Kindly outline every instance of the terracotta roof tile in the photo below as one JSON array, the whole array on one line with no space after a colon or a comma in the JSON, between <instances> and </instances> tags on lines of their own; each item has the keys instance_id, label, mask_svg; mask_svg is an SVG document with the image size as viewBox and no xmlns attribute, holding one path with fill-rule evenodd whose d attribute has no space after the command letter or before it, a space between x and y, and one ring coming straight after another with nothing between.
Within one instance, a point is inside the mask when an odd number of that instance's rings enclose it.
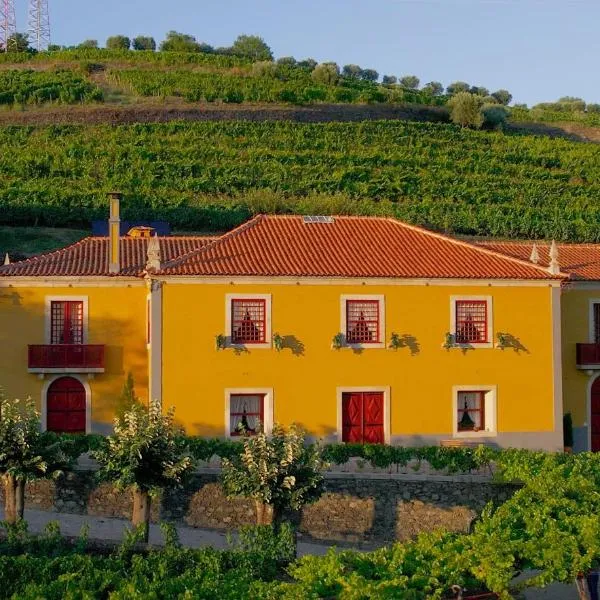
<instances>
[{"instance_id":1,"label":"terracotta roof tile","mask_svg":"<svg viewBox=\"0 0 600 600\"><path fill-rule=\"evenodd\" d=\"M74 277L91 276L108 276L108 237L89 237L62 249L25 260L0 267L0 276L23 276L27 277L44 276L70 276ZM121 237L120 248L122 269L119 276L140 276L144 271L147 259L147 238ZM198 249L214 240L214 237L185 236L159 237L162 259L169 261Z\"/></svg>"},{"instance_id":2,"label":"terracotta roof tile","mask_svg":"<svg viewBox=\"0 0 600 600\"><path fill-rule=\"evenodd\" d=\"M571 279L596 281L600 279L600 244L557 244L558 252L558 261L561 271L570 274ZM522 260L529 261L534 242L538 250L539 260L538 264L547 268L550 261L549 255L550 243L544 242L477 241L478 246Z\"/></svg>"},{"instance_id":3,"label":"terracotta roof tile","mask_svg":"<svg viewBox=\"0 0 600 600\"><path fill-rule=\"evenodd\" d=\"M522 260L518 260L475 245L438 234L388 218L368 217L335 217L332 223L305 223L301 216L258 216L200 249L166 264L160 273L169 275L226 276L264 276L410 278L513 279L557 279L544 269Z\"/></svg>"}]
</instances>

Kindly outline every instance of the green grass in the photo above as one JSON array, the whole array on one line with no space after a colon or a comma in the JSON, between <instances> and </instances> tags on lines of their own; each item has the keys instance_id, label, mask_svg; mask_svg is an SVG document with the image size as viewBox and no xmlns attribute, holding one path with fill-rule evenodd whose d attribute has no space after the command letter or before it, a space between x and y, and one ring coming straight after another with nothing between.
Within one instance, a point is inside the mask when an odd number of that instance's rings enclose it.
<instances>
[{"instance_id":1,"label":"green grass","mask_svg":"<svg viewBox=\"0 0 600 600\"><path fill-rule=\"evenodd\" d=\"M78 229L35 227L19 227L1 226L0 231L0 245L1 259L8 252L12 259L51 251L73 243L89 235L88 231Z\"/></svg>"}]
</instances>

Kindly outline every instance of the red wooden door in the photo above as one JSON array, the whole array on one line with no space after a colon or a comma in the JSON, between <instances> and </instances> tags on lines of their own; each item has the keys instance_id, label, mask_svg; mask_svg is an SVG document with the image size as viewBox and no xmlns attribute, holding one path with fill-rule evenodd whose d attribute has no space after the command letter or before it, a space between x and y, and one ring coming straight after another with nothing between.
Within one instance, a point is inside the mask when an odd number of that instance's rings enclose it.
<instances>
[{"instance_id":1,"label":"red wooden door","mask_svg":"<svg viewBox=\"0 0 600 600\"><path fill-rule=\"evenodd\" d=\"M600 451L600 376L592 383L591 394L591 450L595 452Z\"/></svg>"},{"instance_id":2,"label":"red wooden door","mask_svg":"<svg viewBox=\"0 0 600 600\"><path fill-rule=\"evenodd\" d=\"M383 392L348 392L342 394L342 438L344 442L359 443L384 443L384 429Z\"/></svg>"},{"instance_id":3,"label":"red wooden door","mask_svg":"<svg viewBox=\"0 0 600 600\"><path fill-rule=\"evenodd\" d=\"M71 377L65 377L55 380L48 389L47 398L47 430L62 433L86 433L86 396L85 389L81 382Z\"/></svg>"}]
</instances>

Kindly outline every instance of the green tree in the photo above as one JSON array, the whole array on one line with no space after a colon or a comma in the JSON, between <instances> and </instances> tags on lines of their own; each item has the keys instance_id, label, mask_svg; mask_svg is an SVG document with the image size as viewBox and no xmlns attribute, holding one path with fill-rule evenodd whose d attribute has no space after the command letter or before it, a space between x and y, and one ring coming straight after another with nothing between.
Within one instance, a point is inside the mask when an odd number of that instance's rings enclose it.
<instances>
[{"instance_id":1,"label":"green tree","mask_svg":"<svg viewBox=\"0 0 600 600\"><path fill-rule=\"evenodd\" d=\"M339 78L339 68L337 64L332 62L319 63L313 70L311 74L312 81L326 85L335 85Z\"/></svg>"},{"instance_id":2,"label":"green tree","mask_svg":"<svg viewBox=\"0 0 600 600\"><path fill-rule=\"evenodd\" d=\"M508 91L504 89L501 89L496 91L491 94L500 104L506 105L510 104L512 98L512 94Z\"/></svg>"},{"instance_id":3,"label":"green tree","mask_svg":"<svg viewBox=\"0 0 600 600\"><path fill-rule=\"evenodd\" d=\"M422 89L426 92L435 97L442 95L444 88L441 83L436 81L432 81L424 85Z\"/></svg>"},{"instance_id":4,"label":"green tree","mask_svg":"<svg viewBox=\"0 0 600 600\"><path fill-rule=\"evenodd\" d=\"M252 75L259 77L275 77L277 74L278 68L277 70L278 65L272 61L259 61L252 64Z\"/></svg>"},{"instance_id":5,"label":"green tree","mask_svg":"<svg viewBox=\"0 0 600 600\"><path fill-rule=\"evenodd\" d=\"M451 112L451 120L455 123L464 127L480 128L483 123L483 117L481 113L481 108L482 100L480 96L466 92L459 92L452 97L448 102Z\"/></svg>"},{"instance_id":6,"label":"green tree","mask_svg":"<svg viewBox=\"0 0 600 600\"><path fill-rule=\"evenodd\" d=\"M8 37L6 44L6 52L16 52L20 53L27 52L31 50L29 40L29 36L26 34L17 32Z\"/></svg>"},{"instance_id":7,"label":"green tree","mask_svg":"<svg viewBox=\"0 0 600 600\"><path fill-rule=\"evenodd\" d=\"M397 83L397 77L393 75L384 75L382 79L383 84L388 85L392 85Z\"/></svg>"},{"instance_id":8,"label":"green tree","mask_svg":"<svg viewBox=\"0 0 600 600\"><path fill-rule=\"evenodd\" d=\"M348 64L343 66L342 71L342 75L349 78L360 79L363 69L358 65L354 64Z\"/></svg>"},{"instance_id":9,"label":"green tree","mask_svg":"<svg viewBox=\"0 0 600 600\"><path fill-rule=\"evenodd\" d=\"M490 94L488 89L482 86L472 86L469 90L470 93L473 94L483 97L491 95Z\"/></svg>"},{"instance_id":10,"label":"green tree","mask_svg":"<svg viewBox=\"0 0 600 600\"><path fill-rule=\"evenodd\" d=\"M201 52L200 45L196 40L196 38L190 35L177 32L172 30L173 31L168 32L165 40L160 44L160 51L185 52Z\"/></svg>"},{"instance_id":11,"label":"green tree","mask_svg":"<svg viewBox=\"0 0 600 600\"><path fill-rule=\"evenodd\" d=\"M155 51L157 46L154 38L149 36L138 36L133 39L133 49L139 51L144 50L148 50Z\"/></svg>"},{"instance_id":12,"label":"green tree","mask_svg":"<svg viewBox=\"0 0 600 600\"><path fill-rule=\"evenodd\" d=\"M288 56L286 57L281 57L277 59L276 63L280 66L296 66L297 62L295 58L292 56Z\"/></svg>"},{"instance_id":13,"label":"green tree","mask_svg":"<svg viewBox=\"0 0 600 600\"><path fill-rule=\"evenodd\" d=\"M50 44L48 47L48 52L53 52L60 51L65 49L65 47L57 44Z\"/></svg>"},{"instance_id":14,"label":"green tree","mask_svg":"<svg viewBox=\"0 0 600 600\"><path fill-rule=\"evenodd\" d=\"M116 413L117 418L121 418L135 406L142 406L140 401L135 392L135 387L133 375L129 371L121 393L117 401L116 410L115 415Z\"/></svg>"},{"instance_id":15,"label":"green tree","mask_svg":"<svg viewBox=\"0 0 600 600\"><path fill-rule=\"evenodd\" d=\"M311 58L307 58L301 61L298 61L297 66L303 68L310 70L312 72L317 65L317 61Z\"/></svg>"},{"instance_id":16,"label":"green tree","mask_svg":"<svg viewBox=\"0 0 600 600\"><path fill-rule=\"evenodd\" d=\"M400 78L399 82L402 87L409 89L418 89L420 81L419 78L413 75L407 75Z\"/></svg>"},{"instance_id":17,"label":"green tree","mask_svg":"<svg viewBox=\"0 0 600 600\"><path fill-rule=\"evenodd\" d=\"M288 430L276 424L270 436L261 432L253 436L243 437L244 451L239 455L222 461L222 484L228 497L246 497L255 501L258 525L278 524L285 509L299 510L303 506L318 499L324 491L324 481L322 472L327 466L322 459L320 448L316 444L305 445L305 436L303 431L293 424Z\"/></svg>"},{"instance_id":18,"label":"green tree","mask_svg":"<svg viewBox=\"0 0 600 600\"><path fill-rule=\"evenodd\" d=\"M483 117L483 125L490 128L497 128L501 129L506 123L508 116L508 109L504 105L497 103L484 103L481 108L481 113Z\"/></svg>"},{"instance_id":19,"label":"green tree","mask_svg":"<svg viewBox=\"0 0 600 600\"><path fill-rule=\"evenodd\" d=\"M256 61L270 61L274 58L271 49L261 37L253 35L240 35L234 42L231 47L231 50L234 55L246 57Z\"/></svg>"},{"instance_id":20,"label":"green tree","mask_svg":"<svg viewBox=\"0 0 600 600\"><path fill-rule=\"evenodd\" d=\"M110 36L106 41L106 48L113 50L129 50L131 46L131 41L129 37L122 35Z\"/></svg>"},{"instance_id":21,"label":"green tree","mask_svg":"<svg viewBox=\"0 0 600 600\"><path fill-rule=\"evenodd\" d=\"M454 82L447 86L446 93L451 96L461 92L469 92L470 86L467 82L458 81Z\"/></svg>"},{"instance_id":22,"label":"green tree","mask_svg":"<svg viewBox=\"0 0 600 600\"><path fill-rule=\"evenodd\" d=\"M99 477L114 484L116 488L121 490L130 489L133 495L133 506L132 523L134 527L143 527L143 540L147 543L151 503L152 498L164 489L181 485L183 479L193 468L194 464L186 448L182 446L180 432L174 423L174 409L170 409L164 416L158 401L151 401L148 410L136 404L119 419L115 419L114 434L107 438L104 445L91 453L100 466Z\"/></svg>"},{"instance_id":23,"label":"green tree","mask_svg":"<svg viewBox=\"0 0 600 600\"><path fill-rule=\"evenodd\" d=\"M77 48L84 49L97 49L99 46L98 41L93 39L88 39L86 40L85 40L77 46Z\"/></svg>"},{"instance_id":24,"label":"green tree","mask_svg":"<svg viewBox=\"0 0 600 600\"><path fill-rule=\"evenodd\" d=\"M359 76L361 80L375 82L379 79L379 74L376 70L372 69L363 69L360 74Z\"/></svg>"}]
</instances>

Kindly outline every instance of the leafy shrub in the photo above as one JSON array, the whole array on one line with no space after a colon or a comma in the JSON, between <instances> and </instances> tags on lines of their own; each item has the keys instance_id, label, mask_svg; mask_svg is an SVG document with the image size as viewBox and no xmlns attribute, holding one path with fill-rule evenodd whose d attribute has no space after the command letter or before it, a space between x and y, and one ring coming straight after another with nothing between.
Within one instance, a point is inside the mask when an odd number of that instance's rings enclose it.
<instances>
[{"instance_id":1,"label":"leafy shrub","mask_svg":"<svg viewBox=\"0 0 600 600\"><path fill-rule=\"evenodd\" d=\"M480 128L483 123L483 117L481 113L481 98L475 94L467 92L458 92L447 102L451 110L451 119L454 123L464 127Z\"/></svg>"},{"instance_id":2,"label":"leafy shrub","mask_svg":"<svg viewBox=\"0 0 600 600\"><path fill-rule=\"evenodd\" d=\"M506 123L508 115L508 110L504 105L498 104L484 104L481 108L481 113L483 117L483 125L492 128L502 128Z\"/></svg>"}]
</instances>

